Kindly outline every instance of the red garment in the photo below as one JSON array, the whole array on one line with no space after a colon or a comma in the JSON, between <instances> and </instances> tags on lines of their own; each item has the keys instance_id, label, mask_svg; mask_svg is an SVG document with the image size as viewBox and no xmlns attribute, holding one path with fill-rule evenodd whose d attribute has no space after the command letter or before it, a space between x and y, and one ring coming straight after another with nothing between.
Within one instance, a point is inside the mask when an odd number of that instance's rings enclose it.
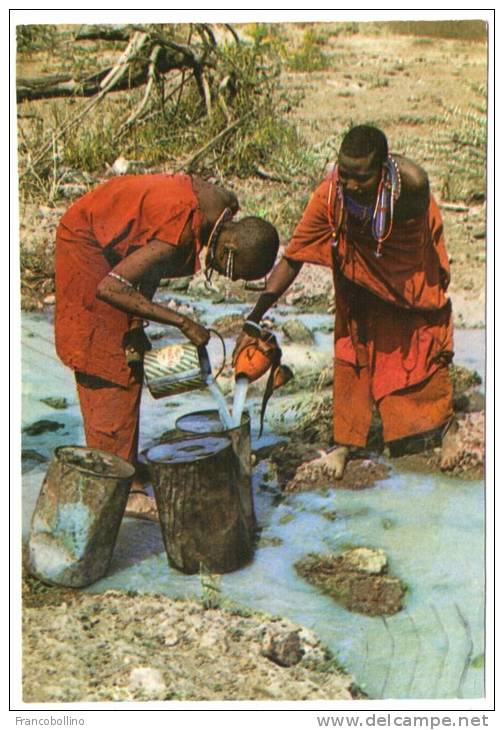
<instances>
[{"instance_id":1,"label":"red garment","mask_svg":"<svg viewBox=\"0 0 504 730\"><path fill-rule=\"evenodd\" d=\"M369 224L365 227L350 216L345 216L334 251L332 246L335 223L340 217L333 184L328 178L315 190L284 254L289 259L326 266L334 266L336 317L334 334L336 363L351 365L357 376L364 369L360 383L368 392L368 398L375 402L400 391L404 399L409 388L427 381L439 368L446 366L453 356L453 328L450 303L446 291L450 278L441 217L433 197L424 216L394 224L390 237L384 242L381 259L375 256L377 244L372 236ZM335 434L346 429L339 421L343 409L348 412L348 405L343 405L344 389L338 388L339 402L334 403ZM407 421L412 411L405 408L402 423L397 423L396 431L409 435L411 424ZM429 428L439 425L439 413L447 411L433 402ZM367 410L357 430L367 431L369 424L365 425ZM347 389L346 402L356 395ZM395 409L396 417L400 419L400 410Z\"/></svg>"},{"instance_id":2,"label":"red garment","mask_svg":"<svg viewBox=\"0 0 504 730\"><path fill-rule=\"evenodd\" d=\"M426 214L418 218L394 224L390 237L383 243L383 255L380 259L375 256L377 244L372 236L369 224L363 228L349 216L341 231L337 245L338 268L347 279L367 289L386 301L407 309L439 309L448 301L446 293L450 278L449 265L445 247L441 215L432 195ZM338 221L339 213L335 193L335 188L330 179L325 179L313 194L300 222L296 228L285 254L290 259L332 267L331 247L333 231L332 222Z\"/></svg>"},{"instance_id":3,"label":"red garment","mask_svg":"<svg viewBox=\"0 0 504 730\"><path fill-rule=\"evenodd\" d=\"M117 386L102 379L76 372L76 380L81 412L83 417L84 427L87 446L109 452L121 457L135 464L138 456L139 418L139 410L142 386L142 378L141 373L137 373L131 377L128 387Z\"/></svg>"},{"instance_id":4,"label":"red garment","mask_svg":"<svg viewBox=\"0 0 504 730\"><path fill-rule=\"evenodd\" d=\"M382 423L384 441L389 442L433 430L447 423L453 414L452 401L452 387L447 367L441 367L431 376L421 383L385 396L376 404ZM369 369L365 368L356 368L348 364L336 361L334 365L333 394L334 411L333 426L333 438L336 443L352 446L365 447L371 423L374 403L371 394Z\"/></svg>"},{"instance_id":5,"label":"red garment","mask_svg":"<svg viewBox=\"0 0 504 730\"><path fill-rule=\"evenodd\" d=\"M65 364L77 371L100 377L118 385L127 386L130 378L130 370L125 361L123 338L130 327L131 316L96 298L97 285L117 263L134 251L155 239L174 246L179 245L181 233L190 219L195 243L193 255L179 274L193 273L199 269L199 260L201 215L190 177L182 174L176 175L155 174L117 177L100 185L73 204L63 217L57 230L55 271L56 286L55 338L58 355Z\"/></svg>"}]
</instances>

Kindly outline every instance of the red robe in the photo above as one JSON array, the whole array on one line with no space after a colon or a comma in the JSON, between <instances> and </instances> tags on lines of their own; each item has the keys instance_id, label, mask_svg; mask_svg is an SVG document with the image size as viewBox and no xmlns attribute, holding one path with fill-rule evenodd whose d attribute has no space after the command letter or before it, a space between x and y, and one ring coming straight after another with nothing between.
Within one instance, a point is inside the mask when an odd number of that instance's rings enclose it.
<instances>
[{"instance_id":1,"label":"red robe","mask_svg":"<svg viewBox=\"0 0 504 730\"><path fill-rule=\"evenodd\" d=\"M365 410L354 418L370 420L370 403L383 404L384 398L427 382L452 359L453 351L453 330L450 303L446 293L450 277L440 212L432 196L426 213L418 218L394 224L389 238L384 242L380 259L375 256L377 244L372 236L369 224L365 227L350 216L346 216L333 250L334 221L339 219L334 186L328 178L314 192L284 254L289 259L332 267L334 271L336 304L335 339L335 373L342 385L334 390L340 403L335 402L335 438L345 444L350 430L336 425L342 397L351 398L352 381L363 394L353 405L354 410ZM403 423L399 423L396 409L393 423L384 423L386 441L432 428L444 422L451 412L451 393L445 371L442 388L435 387L436 396L428 401L424 415L415 424L405 405ZM361 423L352 428L355 445L362 445L367 426ZM450 398L438 397L447 390ZM362 399L365 393L367 401L364 407ZM367 381L363 386L364 369Z\"/></svg>"},{"instance_id":2,"label":"red robe","mask_svg":"<svg viewBox=\"0 0 504 730\"><path fill-rule=\"evenodd\" d=\"M96 298L97 285L119 261L154 239L172 246L178 246L185 226L190 221L195 245L188 258L173 275L186 275L199 270L201 214L190 176L181 174L175 175L156 174L118 177L100 185L74 203L64 215L57 230L55 271L56 283L55 337L57 352L62 361L76 371L77 385L88 446L109 451L132 461L136 460L138 443L138 422L141 387L141 373L135 372L126 364L123 339L131 324L133 317Z\"/></svg>"},{"instance_id":3,"label":"red robe","mask_svg":"<svg viewBox=\"0 0 504 730\"><path fill-rule=\"evenodd\" d=\"M199 269L199 260L201 215L190 177L182 174L176 175L154 174L117 177L99 186L74 203L61 219L57 232L55 273L56 281L55 335L57 353L65 364L77 371L100 377L119 385L128 386L130 371L125 360L123 338L130 327L132 316L96 298L97 285L118 262L131 253L154 239L176 247L187 222L191 220L195 244L191 259L178 274L193 273Z\"/></svg>"}]
</instances>

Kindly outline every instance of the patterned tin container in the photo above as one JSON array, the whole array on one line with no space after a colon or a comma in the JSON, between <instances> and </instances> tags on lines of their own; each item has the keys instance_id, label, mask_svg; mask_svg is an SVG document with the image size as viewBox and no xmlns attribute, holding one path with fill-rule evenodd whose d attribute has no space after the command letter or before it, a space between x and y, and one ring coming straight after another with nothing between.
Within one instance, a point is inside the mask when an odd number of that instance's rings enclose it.
<instances>
[{"instance_id":1,"label":"patterned tin container","mask_svg":"<svg viewBox=\"0 0 504 730\"><path fill-rule=\"evenodd\" d=\"M152 396L156 399L206 387L207 379L211 372L211 368L206 346L197 347L191 343L178 343L149 351L144 355L144 372L147 385Z\"/></svg>"}]
</instances>

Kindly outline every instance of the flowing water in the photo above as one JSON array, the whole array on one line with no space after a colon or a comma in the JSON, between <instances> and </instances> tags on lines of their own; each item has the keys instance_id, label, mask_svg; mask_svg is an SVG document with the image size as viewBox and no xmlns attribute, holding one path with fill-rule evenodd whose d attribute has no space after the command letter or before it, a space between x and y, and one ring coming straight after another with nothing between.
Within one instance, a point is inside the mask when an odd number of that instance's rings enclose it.
<instances>
[{"instance_id":1,"label":"flowing water","mask_svg":"<svg viewBox=\"0 0 504 730\"><path fill-rule=\"evenodd\" d=\"M279 503L277 487L264 462L256 465L253 477L256 512L262 533L253 561L243 569L219 578L222 601L232 600L255 609L286 616L313 629L372 698L472 698L484 696L485 538L484 482L395 471L372 489L360 491L332 490L289 495ZM349 613L296 574L294 563L309 552L337 552L356 544L385 549L392 573L408 584L404 611L385 619ZM67 370L56 362L49 346L52 328L38 315L24 315L23 328L23 417L25 425L42 418L60 422L61 429L38 436L24 435L23 448L45 454L61 443L82 443L83 436L73 384ZM158 525L125 518L122 524L109 575L89 588L93 593L118 588L186 597L202 595L199 577L180 574L168 565ZM154 401L145 394L142 406L142 445L148 446L182 414L213 407L211 394L189 393L178 399ZM484 331L456 332L457 360L484 374ZM29 529L29 520L47 465L42 463L23 474L24 536ZM39 402L41 397L64 396L69 400L67 410L53 410ZM300 318L311 327L331 322L331 317L309 315ZM267 430L261 439L252 441L254 450L275 440L275 435ZM316 332L317 348L331 348L331 336ZM208 315L209 321L226 311L213 306ZM253 433L257 431L257 419L253 411Z\"/></svg>"},{"instance_id":2,"label":"flowing water","mask_svg":"<svg viewBox=\"0 0 504 730\"><path fill-rule=\"evenodd\" d=\"M241 422L242 415L245 407L249 384L249 379L244 376L238 376L235 381L232 412L232 420L233 426L238 426Z\"/></svg>"},{"instance_id":3,"label":"flowing water","mask_svg":"<svg viewBox=\"0 0 504 730\"><path fill-rule=\"evenodd\" d=\"M209 375L206 381L207 386L211 394L214 399L218 409L221 421L226 430L233 427L233 420L229 412L226 400L223 394L213 376Z\"/></svg>"}]
</instances>

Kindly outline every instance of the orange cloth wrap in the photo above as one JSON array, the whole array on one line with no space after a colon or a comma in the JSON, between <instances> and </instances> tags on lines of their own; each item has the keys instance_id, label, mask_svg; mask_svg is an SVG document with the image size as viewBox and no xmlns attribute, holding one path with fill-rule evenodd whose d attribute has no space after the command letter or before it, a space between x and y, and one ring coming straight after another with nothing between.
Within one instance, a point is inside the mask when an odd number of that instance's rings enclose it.
<instances>
[{"instance_id":1,"label":"orange cloth wrap","mask_svg":"<svg viewBox=\"0 0 504 730\"><path fill-rule=\"evenodd\" d=\"M81 373L76 373L77 390L84 424L86 443L89 448L100 449L119 456L133 463L138 460L139 411L142 383L142 375L132 376L128 387L122 387L101 379Z\"/></svg>"},{"instance_id":2,"label":"orange cloth wrap","mask_svg":"<svg viewBox=\"0 0 504 730\"><path fill-rule=\"evenodd\" d=\"M377 403L383 417L387 419L384 438L391 440L436 427L451 416L451 389L448 379L440 374L435 383L442 382L443 388L430 388L419 398L418 393L441 367L445 370L453 355L453 327L450 302L446 294L450 277L440 212L432 196L425 216L394 225L390 236L383 245L381 258L375 256L377 242L371 237L369 225L366 230L350 217L345 217L335 245L331 221L339 220L334 187L328 178L314 192L285 252L286 257L293 260L333 267L336 304L334 339L335 354L334 435L336 441L350 445L365 445L371 418L370 404ZM403 405L392 410L379 404L392 395ZM416 420L413 416L416 405L422 401L422 416ZM413 391L416 399L409 408L407 401Z\"/></svg>"},{"instance_id":3,"label":"orange cloth wrap","mask_svg":"<svg viewBox=\"0 0 504 730\"><path fill-rule=\"evenodd\" d=\"M96 298L96 290L99 283L118 262L138 248L155 239L176 247L187 222L191 219L195 245L194 255L185 273L192 273L199 268L199 233L201 219L198 202L189 176L156 174L117 177L99 186L74 203L61 219L57 232L55 267L56 291L55 334L57 353L64 363L75 370L100 377L122 386L128 386L131 372L125 361L123 339L131 324L131 316Z\"/></svg>"}]
</instances>

